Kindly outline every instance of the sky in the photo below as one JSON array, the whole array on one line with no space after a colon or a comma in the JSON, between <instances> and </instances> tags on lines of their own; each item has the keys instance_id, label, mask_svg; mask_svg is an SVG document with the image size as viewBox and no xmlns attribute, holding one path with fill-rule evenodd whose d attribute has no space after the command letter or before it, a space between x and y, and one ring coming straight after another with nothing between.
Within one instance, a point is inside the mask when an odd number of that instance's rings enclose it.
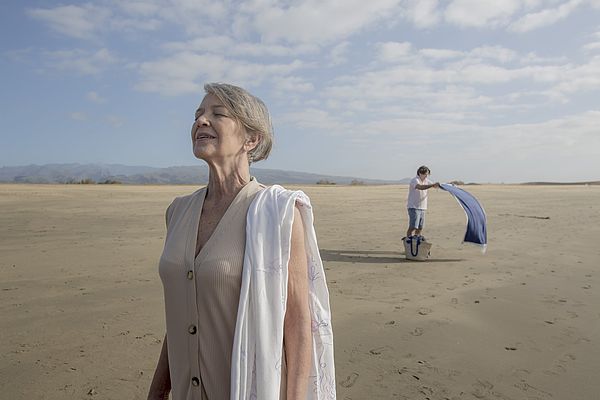
<instances>
[{"instance_id":1,"label":"sky","mask_svg":"<svg viewBox=\"0 0 600 400\"><path fill-rule=\"evenodd\" d=\"M257 163L257 167L382 179L400 179L413 176L420 165L430 166L433 180L476 182L579 181L600 179L600 0L269 0L229 1L184 0L8 1L0 3L0 166L57 163L116 163L130 165L166 166L202 164L191 153L190 128L206 82L225 82L242 86L267 103L273 118L275 145L268 160Z\"/></svg>"}]
</instances>

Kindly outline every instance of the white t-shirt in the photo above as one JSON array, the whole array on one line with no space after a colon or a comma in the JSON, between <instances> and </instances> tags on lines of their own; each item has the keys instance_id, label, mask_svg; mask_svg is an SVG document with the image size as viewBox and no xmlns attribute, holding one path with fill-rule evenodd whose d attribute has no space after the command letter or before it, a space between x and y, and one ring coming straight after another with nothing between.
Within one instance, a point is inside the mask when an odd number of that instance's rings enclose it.
<instances>
[{"instance_id":1,"label":"white t-shirt","mask_svg":"<svg viewBox=\"0 0 600 400\"><path fill-rule=\"evenodd\" d=\"M407 208L411 208L427 210L427 204L428 190L420 190L416 188L416 184L423 185L428 185L433 183L427 178L423 181L417 176L410 181L409 185L409 189L407 203Z\"/></svg>"}]
</instances>

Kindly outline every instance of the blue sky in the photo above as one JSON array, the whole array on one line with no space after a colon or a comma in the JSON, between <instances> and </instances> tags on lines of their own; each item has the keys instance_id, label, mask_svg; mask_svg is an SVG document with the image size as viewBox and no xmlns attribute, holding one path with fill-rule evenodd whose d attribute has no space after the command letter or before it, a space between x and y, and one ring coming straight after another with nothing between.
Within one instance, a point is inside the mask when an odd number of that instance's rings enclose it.
<instances>
[{"instance_id":1,"label":"blue sky","mask_svg":"<svg viewBox=\"0 0 600 400\"><path fill-rule=\"evenodd\" d=\"M570 181L600 179L600 0L404 0L256 0L250 1L160 0L71 2L67 1L5 1L0 4L0 121L0 166L72 162L95 162L158 166L198 164L192 155L189 133L195 110L203 96L203 82L222 81L241 85L264 100L272 112L276 138L272 156L258 167L387 179L410 177L421 163L431 166L434 179L488 182L517 182L539 180Z\"/></svg>"}]
</instances>

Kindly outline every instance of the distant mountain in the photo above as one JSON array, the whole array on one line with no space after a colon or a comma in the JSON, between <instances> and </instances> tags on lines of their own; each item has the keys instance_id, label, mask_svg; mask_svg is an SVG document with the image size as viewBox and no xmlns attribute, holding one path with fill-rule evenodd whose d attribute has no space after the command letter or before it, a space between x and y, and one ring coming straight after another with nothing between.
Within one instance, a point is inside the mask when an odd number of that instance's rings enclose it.
<instances>
[{"instance_id":1,"label":"distant mountain","mask_svg":"<svg viewBox=\"0 0 600 400\"><path fill-rule=\"evenodd\" d=\"M117 164L75 164L53 164L4 167L0 167L0 182L21 183L70 183L88 179L96 182L113 181L129 184L206 184L208 177L208 168L204 166L177 166L162 168L143 166L129 166ZM366 184L407 184L411 179L401 179L396 181L325 175L301 172L270 169L252 168L251 173L261 182L268 184L278 183L285 184L314 184L320 181L338 184L349 184L353 181Z\"/></svg>"},{"instance_id":2,"label":"distant mountain","mask_svg":"<svg viewBox=\"0 0 600 400\"><path fill-rule=\"evenodd\" d=\"M562 186L569 185L600 185L600 181L582 181L580 182L527 182L522 184L525 185L564 185Z\"/></svg>"}]
</instances>

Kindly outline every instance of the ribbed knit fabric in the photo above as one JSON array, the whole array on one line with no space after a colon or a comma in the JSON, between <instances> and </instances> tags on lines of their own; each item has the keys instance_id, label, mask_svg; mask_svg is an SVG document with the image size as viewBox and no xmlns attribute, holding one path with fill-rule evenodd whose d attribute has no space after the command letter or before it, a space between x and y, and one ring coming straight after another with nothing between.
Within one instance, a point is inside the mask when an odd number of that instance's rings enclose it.
<instances>
[{"instance_id":1,"label":"ribbed knit fabric","mask_svg":"<svg viewBox=\"0 0 600 400\"><path fill-rule=\"evenodd\" d=\"M168 232L159 266L159 270L164 289L170 373L174 400L226 400L230 398L231 357L240 292L242 271L245 248L246 218L248 208L261 187L254 178L239 192L198 255L194 255L199 221L206 190L202 189L189 196L177 198L168 209L167 216ZM282 399L285 399L285 380L282 376Z\"/></svg>"}]
</instances>

